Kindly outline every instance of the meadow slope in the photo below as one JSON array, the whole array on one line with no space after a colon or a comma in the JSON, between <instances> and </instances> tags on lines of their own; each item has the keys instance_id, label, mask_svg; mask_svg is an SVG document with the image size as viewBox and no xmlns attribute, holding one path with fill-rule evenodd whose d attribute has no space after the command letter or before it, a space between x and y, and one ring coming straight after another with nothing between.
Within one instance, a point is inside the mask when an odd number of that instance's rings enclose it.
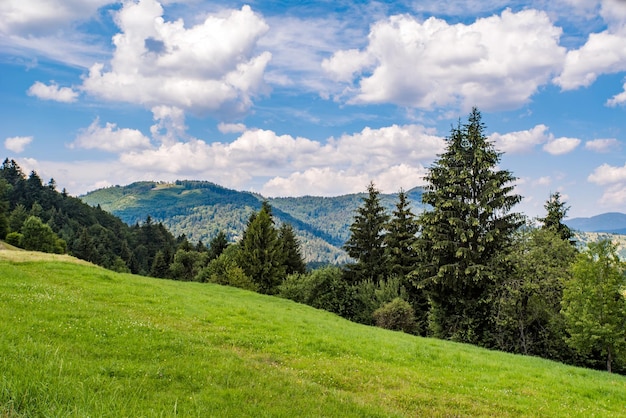
<instances>
[{"instance_id":1,"label":"meadow slope","mask_svg":"<svg viewBox=\"0 0 626 418\"><path fill-rule=\"evenodd\" d=\"M626 377L566 366L541 359L513 355L354 324L331 314L285 300L217 285L168 281L116 273L84 263L74 263L72 258L0 249L0 417L70 416L133 417L173 416L268 417L316 416L339 417L465 416L626 416Z\"/></svg>"}]
</instances>

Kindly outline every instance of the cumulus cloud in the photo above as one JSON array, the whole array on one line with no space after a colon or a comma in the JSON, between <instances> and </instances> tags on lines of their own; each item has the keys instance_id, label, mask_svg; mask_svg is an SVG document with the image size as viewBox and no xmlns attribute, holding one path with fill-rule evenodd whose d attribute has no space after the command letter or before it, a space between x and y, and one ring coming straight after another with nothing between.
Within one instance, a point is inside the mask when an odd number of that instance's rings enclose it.
<instances>
[{"instance_id":1,"label":"cumulus cloud","mask_svg":"<svg viewBox=\"0 0 626 418\"><path fill-rule=\"evenodd\" d=\"M378 129L366 128L357 133L329 139L324 143L301 137L279 135L272 131L258 129L245 131L235 141L228 143L216 142L210 143L197 139L169 143L163 142L159 147L120 153L120 160L124 165L139 171L159 167L163 172L184 176L201 176L231 187L243 187L252 179L267 179L268 183L262 190L276 195L298 190L305 194L313 193L334 194L346 192L355 179L366 179L357 185L360 191L368 181L374 178L383 187L393 187L391 191L396 191L400 187L409 188L421 183L425 165L431 163L437 155L444 150L445 141L430 130L418 125L393 126ZM316 183L313 176L325 175ZM346 178L341 182L338 178L340 173ZM307 183L312 188L304 188Z\"/></svg>"},{"instance_id":2,"label":"cumulus cloud","mask_svg":"<svg viewBox=\"0 0 626 418\"><path fill-rule=\"evenodd\" d=\"M566 154L574 150L581 142L581 140L576 138L560 137L561 138L552 139L547 143L543 147L544 150L550 154L555 155L561 155Z\"/></svg>"},{"instance_id":3,"label":"cumulus cloud","mask_svg":"<svg viewBox=\"0 0 626 418\"><path fill-rule=\"evenodd\" d=\"M50 100L67 103L75 102L78 97L78 93L68 87L61 87L56 83L52 81L50 85L46 85L38 81L33 84L27 91L28 95L37 97L37 98L45 100Z\"/></svg>"},{"instance_id":4,"label":"cumulus cloud","mask_svg":"<svg viewBox=\"0 0 626 418\"><path fill-rule=\"evenodd\" d=\"M618 140L614 138L609 138L607 139L598 139L587 141L585 144L585 148L592 151L600 153L606 153L618 148L619 148L620 144Z\"/></svg>"},{"instance_id":5,"label":"cumulus cloud","mask_svg":"<svg viewBox=\"0 0 626 418\"><path fill-rule=\"evenodd\" d=\"M626 44L626 4L621 0L603 0L600 13L609 27L600 33L591 33L584 45L577 49L568 51L562 73L553 81L564 90L570 90L591 85L600 75L616 73L626 70L626 48L622 47ZM625 98L616 96L618 101L608 101L609 106L622 102Z\"/></svg>"},{"instance_id":6,"label":"cumulus cloud","mask_svg":"<svg viewBox=\"0 0 626 418\"><path fill-rule=\"evenodd\" d=\"M26 147L28 145L33 141L33 136L18 136L5 139L4 144L5 148L16 153L21 153Z\"/></svg>"},{"instance_id":7,"label":"cumulus cloud","mask_svg":"<svg viewBox=\"0 0 626 418\"><path fill-rule=\"evenodd\" d=\"M528 130L512 132L504 134L494 133L489 136L489 139L494 142L496 147L499 151L512 154L525 153L532 151L535 146L547 142L550 138L550 134L548 134L548 126L540 124Z\"/></svg>"},{"instance_id":8,"label":"cumulus cloud","mask_svg":"<svg viewBox=\"0 0 626 418\"><path fill-rule=\"evenodd\" d=\"M349 50L339 51L323 62L323 67L337 80L350 80L343 94L350 103L394 103L399 105L430 109L436 106L462 105L465 109L475 105L485 109L515 108L527 102L537 89L560 71L566 50L558 44L562 30L554 26L545 12L529 9L514 13L507 8L502 14L480 19L471 24L449 24L443 20L432 17L423 22L409 15L396 15L373 25L369 37L369 44L363 51Z\"/></svg>"},{"instance_id":9,"label":"cumulus cloud","mask_svg":"<svg viewBox=\"0 0 626 418\"><path fill-rule=\"evenodd\" d=\"M588 181L600 185L605 185L613 183L626 182L626 165L619 167L615 167L608 164L603 164L595 169L588 177Z\"/></svg>"},{"instance_id":10,"label":"cumulus cloud","mask_svg":"<svg viewBox=\"0 0 626 418\"><path fill-rule=\"evenodd\" d=\"M116 15L116 23L121 31L112 38L115 50L109 64L96 63L91 67L82 87L87 92L107 100L128 102L152 107L161 105L203 113L210 112L243 113L251 106L253 96L265 93L264 71L271 58L270 52L255 53L256 42L268 29L268 25L247 6L218 15L210 15L202 22L186 29L182 19L171 21L165 20L163 7L155 0L141 0L137 2L125 2L122 8Z\"/></svg>"},{"instance_id":11,"label":"cumulus cloud","mask_svg":"<svg viewBox=\"0 0 626 418\"><path fill-rule=\"evenodd\" d=\"M74 148L97 149L110 152L119 152L150 147L150 140L139 131L134 129L122 128L118 128L116 124L106 122L105 126L101 126L97 117L90 126L81 132L70 146Z\"/></svg>"}]
</instances>

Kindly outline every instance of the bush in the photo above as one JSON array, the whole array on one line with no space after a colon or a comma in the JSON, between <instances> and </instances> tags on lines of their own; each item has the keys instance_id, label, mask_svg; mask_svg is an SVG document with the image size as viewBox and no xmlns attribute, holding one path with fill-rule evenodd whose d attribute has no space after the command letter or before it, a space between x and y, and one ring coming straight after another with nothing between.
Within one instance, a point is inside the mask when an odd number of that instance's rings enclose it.
<instances>
[{"instance_id":1,"label":"bush","mask_svg":"<svg viewBox=\"0 0 626 418\"><path fill-rule=\"evenodd\" d=\"M16 232L12 232L8 234L7 233L6 240L5 238L6 243L16 247L22 247L23 237L24 236L20 233Z\"/></svg>"},{"instance_id":2,"label":"bush","mask_svg":"<svg viewBox=\"0 0 626 418\"><path fill-rule=\"evenodd\" d=\"M335 313L345 317L348 316L348 310L351 305L351 289L343 279L341 269L337 267L329 266L314 271L307 274L295 274L289 275L285 281L279 286L279 296L320 309Z\"/></svg>"},{"instance_id":3,"label":"bush","mask_svg":"<svg viewBox=\"0 0 626 418\"><path fill-rule=\"evenodd\" d=\"M230 245L215 259L209 262L208 266L202 269L195 278L196 281L213 283L222 285L226 285L254 291L258 291L258 287L237 263L238 253L238 245Z\"/></svg>"},{"instance_id":4,"label":"bush","mask_svg":"<svg viewBox=\"0 0 626 418\"><path fill-rule=\"evenodd\" d=\"M403 331L407 333L414 334L418 332L414 310L408 302L400 298L396 298L376 310L372 316L377 326L388 329L393 330Z\"/></svg>"}]
</instances>

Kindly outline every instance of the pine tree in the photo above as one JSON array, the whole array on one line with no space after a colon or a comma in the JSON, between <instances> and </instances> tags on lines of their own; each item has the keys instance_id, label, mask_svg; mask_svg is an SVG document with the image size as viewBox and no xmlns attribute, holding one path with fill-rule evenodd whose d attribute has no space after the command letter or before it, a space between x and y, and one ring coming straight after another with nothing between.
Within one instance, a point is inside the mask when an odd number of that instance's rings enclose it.
<instances>
[{"instance_id":1,"label":"pine tree","mask_svg":"<svg viewBox=\"0 0 626 418\"><path fill-rule=\"evenodd\" d=\"M285 273L288 274L300 273L302 274L306 272L306 264L302 255L300 244L295 235L292 225L287 223L283 223L278 232L278 238L280 242L281 252L283 256L283 264L285 267Z\"/></svg>"},{"instance_id":2,"label":"pine tree","mask_svg":"<svg viewBox=\"0 0 626 418\"><path fill-rule=\"evenodd\" d=\"M251 216L242 238L239 264L247 275L252 278L261 293L270 294L276 294L279 286L285 276L285 270L280 245L275 227L270 205L266 202L263 202L261 210Z\"/></svg>"},{"instance_id":3,"label":"pine tree","mask_svg":"<svg viewBox=\"0 0 626 418\"><path fill-rule=\"evenodd\" d=\"M485 127L481 120L480 113L475 107L470 114L467 124L452 129L445 151L430 169L426 179L429 184L421 202L433 208L422 213L419 219L422 233L418 242L421 254L421 261L414 274L418 285L424 288L429 298L430 308L429 316L431 332L437 337L487 345L491 345L493 293L501 272L497 272L510 244L513 232L521 225L522 215L510 212L511 208L520 201L521 197L512 193L514 177L509 171L496 169L501 156L484 134Z\"/></svg>"},{"instance_id":4,"label":"pine tree","mask_svg":"<svg viewBox=\"0 0 626 418\"><path fill-rule=\"evenodd\" d=\"M346 279L352 283L358 283L367 280L377 282L388 275L388 266L384 243L385 237L385 229L389 216L380 202L379 193L372 182L368 186L368 196L363 199L363 204L358 209L350 229L351 235L343 247L355 262L347 266Z\"/></svg>"},{"instance_id":5,"label":"pine tree","mask_svg":"<svg viewBox=\"0 0 626 418\"><path fill-rule=\"evenodd\" d=\"M574 244L575 242L571 240L573 234L569 227L562 222L566 216L569 209L565 202L561 202L561 196L558 191L551 194L549 199L544 206L547 212L546 216L543 218L539 218L539 221L543 223L543 228L552 230L558 234L562 239Z\"/></svg>"}]
</instances>

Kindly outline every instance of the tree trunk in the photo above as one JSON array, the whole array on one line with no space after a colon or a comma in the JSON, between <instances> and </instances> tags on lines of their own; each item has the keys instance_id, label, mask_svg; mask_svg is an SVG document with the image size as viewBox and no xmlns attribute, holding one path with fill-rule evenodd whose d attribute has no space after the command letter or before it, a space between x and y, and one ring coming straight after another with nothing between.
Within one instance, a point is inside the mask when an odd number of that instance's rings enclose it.
<instances>
[{"instance_id":1,"label":"tree trunk","mask_svg":"<svg viewBox=\"0 0 626 418\"><path fill-rule=\"evenodd\" d=\"M612 364L611 348L609 347L607 347L607 371L610 373L612 373Z\"/></svg>"}]
</instances>

